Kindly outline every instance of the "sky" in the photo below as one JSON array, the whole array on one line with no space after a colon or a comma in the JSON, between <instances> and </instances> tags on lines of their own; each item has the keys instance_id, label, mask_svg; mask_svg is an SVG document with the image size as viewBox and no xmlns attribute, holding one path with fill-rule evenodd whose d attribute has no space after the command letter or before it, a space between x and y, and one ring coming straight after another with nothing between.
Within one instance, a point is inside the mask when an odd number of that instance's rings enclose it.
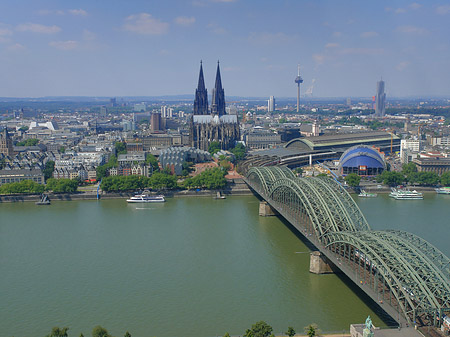
<instances>
[{"instance_id":1,"label":"sky","mask_svg":"<svg viewBox=\"0 0 450 337\"><path fill-rule=\"evenodd\" d=\"M300 90L316 97L370 97L375 94L376 82L382 78L386 83L387 97L432 96L450 96L450 0L409 1L263 0L144 0L7 0L0 3L0 97L85 96L149 96L194 94L198 79L199 64L202 59L206 84L210 93L214 83L217 63L219 59L225 95L252 97L295 97L297 92L295 80L298 63L304 81Z\"/></svg>"}]
</instances>

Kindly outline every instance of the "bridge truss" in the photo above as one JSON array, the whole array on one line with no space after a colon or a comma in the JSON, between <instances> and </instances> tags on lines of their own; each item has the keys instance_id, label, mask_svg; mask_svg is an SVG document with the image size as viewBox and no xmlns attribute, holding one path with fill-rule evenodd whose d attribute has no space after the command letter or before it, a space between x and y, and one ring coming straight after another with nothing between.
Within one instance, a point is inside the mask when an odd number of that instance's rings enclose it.
<instances>
[{"instance_id":1,"label":"bridge truss","mask_svg":"<svg viewBox=\"0 0 450 337\"><path fill-rule=\"evenodd\" d=\"M311 178L297 178L289 168L274 166L268 167L253 167L247 171L246 183L293 225L342 271L351 279L400 324L405 323L409 325L415 323L430 325L437 325L450 310L450 259L428 242L413 234L401 231L373 231L355 202L343 187L333 180L325 177Z\"/></svg>"}]
</instances>

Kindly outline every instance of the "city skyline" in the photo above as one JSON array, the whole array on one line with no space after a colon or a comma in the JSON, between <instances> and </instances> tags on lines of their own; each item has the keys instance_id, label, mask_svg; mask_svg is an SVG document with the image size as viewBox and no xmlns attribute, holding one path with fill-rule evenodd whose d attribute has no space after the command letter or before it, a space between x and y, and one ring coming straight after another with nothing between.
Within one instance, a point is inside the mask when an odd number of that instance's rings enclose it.
<instances>
[{"instance_id":1,"label":"city skyline","mask_svg":"<svg viewBox=\"0 0 450 337\"><path fill-rule=\"evenodd\" d=\"M0 9L4 15L0 22L0 57L3 79L0 89L0 97L87 96L155 96L192 94L198 72L198 61L204 60L205 82L212 83L217 59L221 61L223 78L228 85L224 88L229 96L256 97L296 97L297 86L292 81L300 62L304 82L301 87L315 97L370 97L374 95L373 83L382 76L388 83L387 97L430 96L445 96L450 88L450 45L446 33L450 28L450 5L439 1L418 2L408 1L365 3L350 1L335 3L331 1L315 2L284 2L228 0L211 0L121 3L114 0L107 5L88 1L66 2L48 0L37 3L27 0L0 4Z\"/></svg>"}]
</instances>

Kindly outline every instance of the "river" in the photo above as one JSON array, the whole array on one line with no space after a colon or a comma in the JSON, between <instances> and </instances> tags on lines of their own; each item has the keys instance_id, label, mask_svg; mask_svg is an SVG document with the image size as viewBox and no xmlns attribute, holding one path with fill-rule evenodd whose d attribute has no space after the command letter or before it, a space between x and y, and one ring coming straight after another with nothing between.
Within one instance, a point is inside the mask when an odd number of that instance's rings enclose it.
<instances>
[{"instance_id":1,"label":"river","mask_svg":"<svg viewBox=\"0 0 450 337\"><path fill-rule=\"evenodd\" d=\"M308 273L309 261L308 247L277 217L263 218L258 216L258 201L254 196L242 197L232 196L225 200L215 200L208 198L170 198L165 204L143 205L130 205L122 200L54 202L49 206L36 206L32 203L0 204L0 299L1 335L18 337L45 336L53 326L70 326L69 336L90 336L93 326L102 325L114 336L123 336L128 329L132 336L187 337L209 337L226 334L241 335L256 321L264 320L273 326L276 335L292 326L300 333L307 324L314 322L324 331L348 330L350 323L361 322L370 314L376 325L386 325L367 303L367 298L345 280L335 275L316 275ZM422 236L450 256L450 196L427 195L424 201L396 201L385 196L357 201L374 229L394 228L407 230Z\"/></svg>"}]
</instances>

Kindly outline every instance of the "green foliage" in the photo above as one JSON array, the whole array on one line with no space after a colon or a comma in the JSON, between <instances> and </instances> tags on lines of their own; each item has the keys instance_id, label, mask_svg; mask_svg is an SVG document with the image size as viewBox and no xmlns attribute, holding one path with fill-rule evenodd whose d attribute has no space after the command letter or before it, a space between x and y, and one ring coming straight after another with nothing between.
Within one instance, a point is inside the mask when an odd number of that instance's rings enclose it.
<instances>
[{"instance_id":1,"label":"green foliage","mask_svg":"<svg viewBox=\"0 0 450 337\"><path fill-rule=\"evenodd\" d=\"M174 176L158 172L152 175L149 179L149 186L153 189L174 189L178 187L177 184L177 180L176 176Z\"/></svg>"},{"instance_id":2,"label":"green foliage","mask_svg":"<svg viewBox=\"0 0 450 337\"><path fill-rule=\"evenodd\" d=\"M253 324L251 329L247 329L244 335L244 337L267 337L272 333L273 329L270 325L263 321L260 321Z\"/></svg>"},{"instance_id":3,"label":"green foliage","mask_svg":"<svg viewBox=\"0 0 450 337\"><path fill-rule=\"evenodd\" d=\"M439 180L439 176L434 172L413 172L415 173L410 173L408 176L408 181L412 184L427 185L429 186L438 184Z\"/></svg>"},{"instance_id":4,"label":"green foliage","mask_svg":"<svg viewBox=\"0 0 450 337\"><path fill-rule=\"evenodd\" d=\"M361 177L355 173L350 173L345 177L345 181L349 186L354 187L358 187L360 183Z\"/></svg>"},{"instance_id":5,"label":"green foliage","mask_svg":"<svg viewBox=\"0 0 450 337\"><path fill-rule=\"evenodd\" d=\"M316 176L319 177L326 177L329 176L325 173L320 173Z\"/></svg>"},{"instance_id":6,"label":"green foliage","mask_svg":"<svg viewBox=\"0 0 450 337\"><path fill-rule=\"evenodd\" d=\"M127 331L124 336L125 337L131 337L131 334Z\"/></svg>"},{"instance_id":7,"label":"green foliage","mask_svg":"<svg viewBox=\"0 0 450 337\"><path fill-rule=\"evenodd\" d=\"M188 162L184 161L182 165L182 176L188 176L193 170L194 163L192 162Z\"/></svg>"},{"instance_id":8,"label":"green foliage","mask_svg":"<svg viewBox=\"0 0 450 337\"><path fill-rule=\"evenodd\" d=\"M295 174L296 173L298 175L302 175L303 171L303 169L299 167L298 167L293 170Z\"/></svg>"},{"instance_id":9,"label":"green foliage","mask_svg":"<svg viewBox=\"0 0 450 337\"><path fill-rule=\"evenodd\" d=\"M77 190L78 186L78 182L77 180L65 179L57 179L51 178L47 180L47 184L46 189L50 191L53 191L53 193L75 193Z\"/></svg>"},{"instance_id":10,"label":"green foliage","mask_svg":"<svg viewBox=\"0 0 450 337\"><path fill-rule=\"evenodd\" d=\"M28 130L30 128L27 126L23 126L19 128L19 132L20 131L24 132Z\"/></svg>"},{"instance_id":11,"label":"green foliage","mask_svg":"<svg viewBox=\"0 0 450 337\"><path fill-rule=\"evenodd\" d=\"M46 188L42 185L37 183L31 180L23 180L23 181L1 185L0 188L0 194L22 194L27 193L36 194L43 193L45 189Z\"/></svg>"},{"instance_id":12,"label":"green foliage","mask_svg":"<svg viewBox=\"0 0 450 337\"><path fill-rule=\"evenodd\" d=\"M287 123L287 119L283 117L284 118L280 118L279 121L280 124L285 123Z\"/></svg>"},{"instance_id":13,"label":"green foliage","mask_svg":"<svg viewBox=\"0 0 450 337\"><path fill-rule=\"evenodd\" d=\"M401 184L405 181L405 177L400 172L390 171L384 171L382 174L377 177L377 182L382 182L387 185L392 186L396 186Z\"/></svg>"},{"instance_id":14,"label":"green foliage","mask_svg":"<svg viewBox=\"0 0 450 337\"><path fill-rule=\"evenodd\" d=\"M54 161L47 161L45 165L45 167L43 171L45 180L46 181L50 178L51 178L54 171L55 163Z\"/></svg>"},{"instance_id":15,"label":"green foliage","mask_svg":"<svg viewBox=\"0 0 450 337\"><path fill-rule=\"evenodd\" d=\"M28 139L17 143L16 145L19 146L34 146L38 144L39 142L39 140L37 139Z\"/></svg>"},{"instance_id":16,"label":"green foliage","mask_svg":"<svg viewBox=\"0 0 450 337\"><path fill-rule=\"evenodd\" d=\"M92 332L92 337L111 337L111 336L106 329L100 326L95 326Z\"/></svg>"},{"instance_id":17,"label":"green foliage","mask_svg":"<svg viewBox=\"0 0 450 337\"><path fill-rule=\"evenodd\" d=\"M65 153L65 147L63 146L61 146L58 151L61 153Z\"/></svg>"},{"instance_id":18,"label":"green foliage","mask_svg":"<svg viewBox=\"0 0 450 337\"><path fill-rule=\"evenodd\" d=\"M234 148L229 151L234 154L236 158L237 161L242 160L244 159L246 154L246 150L245 146L241 143L238 143Z\"/></svg>"},{"instance_id":19,"label":"green foliage","mask_svg":"<svg viewBox=\"0 0 450 337\"><path fill-rule=\"evenodd\" d=\"M313 337L318 335L319 331L317 324L311 324L304 328L304 330L305 332L308 337Z\"/></svg>"},{"instance_id":20,"label":"green foliage","mask_svg":"<svg viewBox=\"0 0 450 337\"><path fill-rule=\"evenodd\" d=\"M446 172L441 175L440 180L441 184L445 186L450 186L450 172Z\"/></svg>"},{"instance_id":21,"label":"green foliage","mask_svg":"<svg viewBox=\"0 0 450 337\"><path fill-rule=\"evenodd\" d=\"M101 185L101 190L108 192L115 192L137 190L147 188L158 189L173 189L177 188L177 180L175 176L170 175L158 172L155 172L150 178L143 176L136 175L126 176L111 176L103 178Z\"/></svg>"},{"instance_id":22,"label":"green foliage","mask_svg":"<svg viewBox=\"0 0 450 337\"><path fill-rule=\"evenodd\" d=\"M402 174L403 174L408 177L409 175L417 172L417 168L415 163L411 162L410 163L402 165Z\"/></svg>"},{"instance_id":23,"label":"green foliage","mask_svg":"<svg viewBox=\"0 0 450 337\"><path fill-rule=\"evenodd\" d=\"M184 181L183 186L188 189L196 188L217 189L223 189L226 185L226 178L225 180L226 171L220 168L212 168L214 169L209 169L194 177L188 178Z\"/></svg>"},{"instance_id":24,"label":"green foliage","mask_svg":"<svg viewBox=\"0 0 450 337\"><path fill-rule=\"evenodd\" d=\"M50 334L45 337L68 337L68 333L66 332L70 329L67 327L61 328L57 327L53 327L52 330L51 334Z\"/></svg>"},{"instance_id":25,"label":"green foliage","mask_svg":"<svg viewBox=\"0 0 450 337\"><path fill-rule=\"evenodd\" d=\"M288 327L287 331L284 333L288 336L291 337L295 336L296 333L293 327Z\"/></svg>"},{"instance_id":26,"label":"green foliage","mask_svg":"<svg viewBox=\"0 0 450 337\"><path fill-rule=\"evenodd\" d=\"M159 171L159 169L158 161L155 156L151 154L147 154L146 157L146 164L152 167L154 173Z\"/></svg>"},{"instance_id":27,"label":"green foliage","mask_svg":"<svg viewBox=\"0 0 450 337\"><path fill-rule=\"evenodd\" d=\"M122 154L126 154L127 152L126 147L126 143L124 142L116 142L115 145L115 147L117 155Z\"/></svg>"},{"instance_id":28,"label":"green foliage","mask_svg":"<svg viewBox=\"0 0 450 337\"><path fill-rule=\"evenodd\" d=\"M229 332L225 333L226 334L222 336L224 337L230 337L229 333L227 333Z\"/></svg>"},{"instance_id":29,"label":"green foliage","mask_svg":"<svg viewBox=\"0 0 450 337\"><path fill-rule=\"evenodd\" d=\"M212 142L211 142L208 148L208 152L210 152L212 156L213 155L221 150L220 143L218 141L214 141Z\"/></svg>"},{"instance_id":30,"label":"green foliage","mask_svg":"<svg viewBox=\"0 0 450 337\"><path fill-rule=\"evenodd\" d=\"M0 170L4 168L6 164L6 162L5 158L1 158L3 159L0 159Z\"/></svg>"},{"instance_id":31,"label":"green foliage","mask_svg":"<svg viewBox=\"0 0 450 337\"><path fill-rule=\"evenodd\" d=\"M107 176L107 172L109 168L113 167L118 165L117 157L113 154L111 154L107 163L103 165L97 167L96 170L97 175L97 179L99 182L102 178Z\"/></svg>"},{"instance_id":32,"label":"green foliage","mask_svg":"<svg viewBox=\"0 0 450 337\"><path fill-rule=\"evenodd\" d=\"M219 161L220 168L221 167L223 167L224 170L229 171L231 168L231 163L226 159Z\"/></svg>"}]
</instances>

